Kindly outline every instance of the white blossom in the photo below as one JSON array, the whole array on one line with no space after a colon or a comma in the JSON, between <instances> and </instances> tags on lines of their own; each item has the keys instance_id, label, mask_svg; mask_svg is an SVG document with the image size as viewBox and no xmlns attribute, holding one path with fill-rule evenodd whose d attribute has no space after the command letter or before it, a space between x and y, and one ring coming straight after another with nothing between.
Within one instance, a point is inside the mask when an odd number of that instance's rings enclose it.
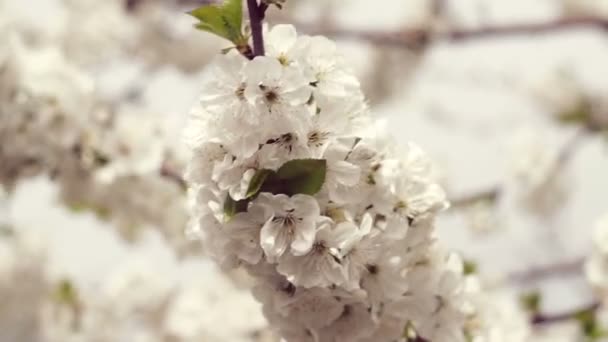
<instances>
[{"instance_id":1,"label":"white blossom","mask_svg":"<svg viewBox=\"0 0 608 342\"><path fill-rule=\"evenodd\" d=\"M273 260L278 257L289 251L295 255L302 255L309 252L313 246L317 227L317 221L319 217L319 207L316 201L312 197L304 195L296 195L291 198L285 195L267 195L263 194L254 202L270 209L272 214L261 229L260 235L261 245L267 257Z\"/></svg>"},{"instance_id":2,"label":"white blossom","mask_svg":"<svg viewBox=\"0 0 608 342\"><path fill-rule=\"evenodd\" d=\"M264 315L286 341L391 341L399 339L409 323L419 335L434 341L464 341L465 318L472 310L467 304L459 264L446 256L435 242L433 220L436 213L447 207L444 192L434 179L431 164L420 148L410 143L402 152L367 118L367 108L357 80L345 64L334 43L323 37L298 36L292 26L280 25L267 30L267 54L250 60L231 55L217 58L208 84L214 85L192 111L191 120L186 134L193 152L187 177L193 191L192 211L205 245L219 264L229 267L241 265L258 281L253 293L264 306ZM312 171L306 164L320 161Z\"/></svg>"}]
</instances>

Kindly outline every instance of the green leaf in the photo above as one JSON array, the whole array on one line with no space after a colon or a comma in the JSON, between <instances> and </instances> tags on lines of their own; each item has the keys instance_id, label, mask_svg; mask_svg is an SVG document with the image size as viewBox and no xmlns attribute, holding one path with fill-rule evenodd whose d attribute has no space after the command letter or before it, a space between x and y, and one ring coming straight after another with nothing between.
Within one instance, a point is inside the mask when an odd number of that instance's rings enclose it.
<instances>
[{"instance_id":1,"label":"green leaf","mask_svg":"<svg viewBox=\"0 0 608 342\"><path fill-rule=\"evenodd\" d=\"M327 167L325 159L295 159L287 162L280 167L276 173L276 177L271 177L271 188L275 187L271 190L278 190L288 195L303 194L314 195L320 190L325 180ZM277 185L279 189L276 189Z\"/></svg>"},{"instance_id":2,"label":"green leaf","mask_svg":"<svg viewBox=\"0 0 608 342\"><path fill-rule=\"evenodd\" d=\"M249 198L255 195L259 192L267 178L272 175L277 174L272 170L266 169L262 169L257 171L251 180L246 194L246 198Z\"/></svg>"},{"instance_id":3,"label":"green leaf","mask_svg":"<svg viewBox=\"0 0 608 342\"><path fill-rule=\"evenodd\" d=\"M57 301L61 303L66 304L72 305L78 302L78 294L76 289L72 283L68 280L65 279L60 281L55 290L54 296Z\"/></svg>"},{"instance_id":4,"label":"green leaf","mask_svg":"<svg viewBox=\"0 0 608 342\"><path fill-rule=\"evenodd\" d=\"M231 219L233 217L238 213L247 211L247 207L250 199L246 199L237 201L231 198L232 197L228 194L226 197L223 208L224 213L227 219Z\"/></svg>"},{"instance_id":5,"label":"green leaf","mask_svg":"<svg viewBox=\"0 0 608 342\"><path fill-rule=\"evenodd\" d=\"M580 100L578 104L570 109L558 114L559 121L565 124L584 124L588 122L590 118L591 109L591 105L588 101L584 100Z\"/></svg>"},{"instance_id":6,"label":"green leaf","mask_svg":"<svg viewBox=\"0 0 608 342\"><path fill-rule=\"evenodd\" d=\"M237 45L241 45L245 39L242 33L242 4L241 0L225 0L223 4L215 5L204 5L188 13L200 21L195 27L201 30L209 32L229 40Z\"/></svg>"},{"instance_id":7,"label":"green leaf","mask_svg":"<svg viewBox=\"0 0 608 342\"><path fill-rule=\"evenodd\" d=\"M477 269L478 267L476 263L472 261L468 260L464 260L463 265L463 274L465 275L469 275L477 273Z\"/></svg>"},{"instance_id":8,"label":"green leaf","mask_svg":"<svg viewBox=\"0 0 608 342\"><path fill-rule=\"evenodd\" d=\"M606 331L602 328L597 320L595 311L592 309L584 310L576 314L575 318L578 322L582 332L583 332L584 336L588 338L588 341L593 341L597 340L602 337L606 336Z\"/></svg>"},{"instance_id":9,"label":"green leaf","mask_svg":"<svg viewBox=\"0 0 608 342\"><path fill-rule=\"evenodd\" d=\"M103 207L94 207L89 203L80 202L82 203L74 202L66 204L68 208L75 213L81 213L86 211L90 211L94 213L99 219L104 220L109 220L111 213L109 208Z\"/></svg>"},{"instance_id":10,"label":"green leaf","mask_svg":"<svg viewBox=\"0 0 608 342\"><path fill-rule=\"evenodd\" d=\"M540 310L540 307L542 299L541 295L539 291L532 291L522 295L520 298L521 303L525 309L529 312L533 314L537 314Z\"/></svg>"},{"instance_id":11,"label":"green leaf","mask_svg":"<svg viewBox=\"0 0 608 342\"><path fill-rule=\"evenodd\" d=\"M5 223L0 223L0 237L9 237L13 236L15 232L11 226Z\"/></svg>"}]
</instances>

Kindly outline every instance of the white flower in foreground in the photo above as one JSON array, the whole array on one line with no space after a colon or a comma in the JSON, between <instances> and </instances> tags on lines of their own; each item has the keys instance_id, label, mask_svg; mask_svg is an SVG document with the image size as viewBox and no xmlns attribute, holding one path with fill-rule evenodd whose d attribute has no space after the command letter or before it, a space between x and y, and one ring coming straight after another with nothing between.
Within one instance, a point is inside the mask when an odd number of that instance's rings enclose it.
<instances>
[{"instance_id":1,"label":"white flower in foreground","mask_svg":"<svg viewBox=\"0 0 608 342\"><path fill-rule=\"evenodd\" d=\"M277 271L285 276L287 280L296 285L306 287L340 285L345 282L344 273L339 256L339 249L348 243L357 232L358 228L351 222L344 222L337 224L328 219L321 223L312 247L306 254L298 256L287 253L280 259L277 267Z\"/></svg>"},{"instance_id":2,"label":"white flower in foreground","mask_svg":"<svg viewBox=\"0 0 608 342\"><path fill-rule=\"evenodd\" d=\"M350 69L346 67L342 56L337 54L337 48L334 42L324 37L318 36L313 37L302 37L298 43L298 48L301 52L299 64L302 66L303 72L314 86L315 96L323 97L330 96L352 96L360 94L360 86L358 81Z\"/></svg>"},{"instance_id":3,"label":"white flower in foreground","mask_svg":"<svg viewBox=\"0 0 608 342\"><path fill-rule=\"evenodd\" d=\"M308 253L313 246L315 236L320 212L318 203L313 197L305 195L296 195L291 198L285 195L270 195L262 194L254 203L267 207L272 212L271 216L261 229L260 235L261 245L265 252L266 256L272 260L282 255L288 251L295 255L302 255Z\"/></svg>"},{"instance_id":4,"label":"white flower in foreground","mask_svg":"<svg viewBox=\"0 0 608 342\"><path fill-rule=\"evenodd\" d=\"M272 218L272 211L268 207L258 203L254 203L247 212L239 213L225 226L225 228L230 239L225 247L235 252L240 259L251 264L256 264L262 259L264 252L260 245L260 230L264 227L268 220Z\"/></svg>"},{"instance_id":5,"label":"white flower in foreground","mask_svg":"<svg viewBox=\"0 0 608 342\"><path fill-rule=\"evenodd\" d=\"M297 33L294 27L291 25L279 24L281 25L275 25L272 29L267 32L265 39L266 56L275 57L283 66L288 66L296 61L299 57L299 52L296 48L296 44L298 40Z\"/></svg>"},{"instance_id":6,"label":"white flower in foreground","mask_svg":"<svg viewBox=\"0 0 608 342\"><path fill-rule=\"evenodd\" d=\"M285 68L275 59L261 56L256 58L245 66L244 72L246 79L245 97L256 109L261 122L271 125L270 128L274 129L277 133L302 132L309 123L308 109L305 105L310 98L311 90L307 82L297 70L290 68Z\"/></svg>"},{"instance_id":7,"label":"white flower in foreground","mask_svg":"<svg viewBox=\"0 0 608 342\"><path fill-rule=\"evenodd\" d=\"M465 318L472 312L467 304L460 267L435 244L433 220L436 213L446 207L445 195L434 179L428 158L414 144L399 152L385 133L372 124L357 80L345 65L333 42L321 37L298 37L293 26L282 25L269 29L266 39L267 54L249 61L235 56L235 67L230 70L220 56L213 67L223 69L211 83L218 83L218 91L210 90L212 101L203 101L193 109L188 133L193 153L187 178L193 191L192 211L208 251L223 266L242 266L258 281L253 293L263 305L265 317L285 341L294 342L386 342L399 341L408 325L423 338L436 342L464 340ZM249 124L246 119L237 120L244 100L240 97L241 81L245 84L243 95L256 124ZM227 113L218 119L216 113Z\"/></svg>"}]
</instances>

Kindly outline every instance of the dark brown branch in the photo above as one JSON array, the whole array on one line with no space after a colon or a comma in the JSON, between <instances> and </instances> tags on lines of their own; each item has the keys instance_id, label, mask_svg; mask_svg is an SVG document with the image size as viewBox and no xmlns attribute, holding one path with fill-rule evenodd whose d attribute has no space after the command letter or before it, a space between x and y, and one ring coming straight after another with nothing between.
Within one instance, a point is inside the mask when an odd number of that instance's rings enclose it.
<instances>
[{"instance_id":1,"label":"dark brown branch","mask_svg":"<svg viewBox=\"0 0 608 342\"><path fill-rule=\"evenodd\" d=\"M532 317L532 324L537 325L542 325L558 323L574 319L585 313L597 311L601 305L599 302L594 302L586 306L570 311L560 313L556 314L537 314Z\"/></svg>"},{"instance_id":2,"label":"dark brown branch","mask_svg":"<svg viewBox=\"0 0 608 342\"><path fill-rule=\"evenodd\" d=\"M176 183L181 189L186 190L187 190L188 187L186 182L181 175L172 168L166 163L165 164L164 162L159 171L160 176L161 176L171 181Z\"/></svg>"},{"instance_id":3,"label":"dark brown branch","mask_svg":"<svg viewBox=\"0 0 608 342\"><path fill-rule=\"evenodd\" d=\"M578 18L565 18L550 22L523 24L508 26L487 27L479 30L465 30L448 32L444 38L453 41L467 40L487 37L511 35L530 35L551 33L565 30L585 28L593 28L605 31L608 31L608 20L603 18L595 17L582 17Z\"/></svg>"},{"instance_id":4,"label":"dark brown branch","mask_svg":"<svg viewBox=\"0 0 608 342\"><path fill-rule=\"evenodd\" d=\"M166 2L170 4L181 6L195 7L212 4L216 3L219 1L211 0L171 0ZM146 2L151 0L124 0L124 6L127 12L133 12L137 11L139 7L143 5Z\"/></svg>"},{"instance_id":5,"label":"dark brown branch","mask_svg":"<svg viewBox=\"0 0 608 342\"><path fill-rule=\"evenodd\" d=\"M581 257L575 259L563 262L531 268L523 271L513 273L508 276L509 281L517 283L528 283L554 277L562 277L568 275L580 273L582 272L582 268L585 258Z\"/></svg>"},{"instance_id":6,"label":"dark brown branch","mask_svg":"<svg viewBox=\"0 0 608 342\"><path fill-rule=\"evenodd\" d=\"M268 6L264 3L258 4L257 0L247 0L248 10L249 14L251 31L253 44L253 56L263 56L265 53L264 46L263 31L262 24L265 17L265 12Z\"/></svg>"},{"instance_id":7,"label":"dark brown branch","mask_svg":"<svg viewBox=\"0 0 608 342\"><path fill-rule=\"evenodd\" d=\"M417 336L413 338L409 338L405 341L410 342L430 342L430 341L420 336Z\"/></svg>"},{"instance_id":8,"label":"dark brown branch","mask_svg":"<svg viewBox=\"0 0 608 342\"><path fill-rule=\"evenodd\" d=\"M547 34L567 30L583 28L593 28L608 32L608 19L596 17L581 17L579 18L567 18L541 23L534 23L497 26L489 26L477 29L454 30L438 33L426 28L422 29L412 29L392 32L370 31L332 27L325 27L321 30L316 29L315 25L304 24L296 25L308 33L329 35L337 38L359 40L378 45L386 45L397 46L416 50L423 49L435 41L459 42L478 39L509 36Z\"/></svg>"}]
</instances>

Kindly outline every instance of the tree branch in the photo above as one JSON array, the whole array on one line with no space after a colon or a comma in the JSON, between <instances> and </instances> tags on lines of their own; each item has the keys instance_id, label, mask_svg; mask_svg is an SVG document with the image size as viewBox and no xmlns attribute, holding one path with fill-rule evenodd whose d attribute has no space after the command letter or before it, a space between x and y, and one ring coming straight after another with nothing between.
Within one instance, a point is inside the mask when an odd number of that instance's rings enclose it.
<instances>
[{"instance_id":1,"label":"tree branch","mask_svg":"<svg viewBox=\"0 0 608 342\"><path fill-rule=\"evenodd\" d=\"M575 259L567 261L546 265L534 267L526 270L512 273L508 276L508 281L519 283L527 283L553 277L558 277L570 274L580 273L585 259L583 256Z\"/></svg>"},{"instance_id":2,"label":"tree branch","mask_svg":"<svg viewBox=\"0 0 608 342\"><path fill-rule=\"evenodd\" d=\"M185 191L188 187L186 182L180 174L169 165L167 164L169 163L164 162L161 166L159 173L160 176L169 180L177 184L181 189Z\"/></svg>"},{"instance_id":3,"label":"tree branch","mask_svg":"<svg viewBox=\"0 0 608 342\"><path fill-rule=\"evenodd\" d=\"M601 305L600 303L596 301L586 306L570 311L560 313L556 314L537 314L532 317L531 323L535 325L544 325L564 322L569 320L574 319L583 314L587 312L594 312L598 310Z\"/></svg>"},{"instance_id":4,"label":"tree branch","mask_svg":"<svg viewBox=\"0 0 608 342\"><path fill-rule=\"evenodd\" d=\"M481 191L455 198L450 200L451 209L457 209L469 206L473 204L477 203L481 201L488 201L493 202L497 200L500 196L501 190L499 186L495 186Z\"/></svg>"},{"instance_id":5,"label":"tree branch","mask_svg":"<svg viewBox=\"0 0 608 342\"><path fill-rule=\"evenodd\" d=\"M577 18L566 18L540 23L532 23L498 26L489 26L476 29L459 29L443 32L433 32L431 28L405 30L388 32L359 30L336 27L325 27L319 31L314 25L306 24L295 25L308 33L313 34L322 34L339 38L365 41L373 44L393 46L419 50L427 48L431 43L440 41L459 42L478 39L508 36L544 34L567 30L583 28L595 28L599 30L608 32L608 19L597 17L581 17Z\"/></svg>"},{"instance_id":6,"label":"tree branch","mask_svg":"<svg viewBox=\"0 0 608 342\"><path fill-rule=\"evenodd\" d=\"M250 23L252 33L253 47L253 56L263 56L265 53L264 49L264 45L262 23L264 19L265 15L265 10L267 9L267 5L262 2L259 6L257 0L247 0Z\"/></svg>"}]
</instances>

